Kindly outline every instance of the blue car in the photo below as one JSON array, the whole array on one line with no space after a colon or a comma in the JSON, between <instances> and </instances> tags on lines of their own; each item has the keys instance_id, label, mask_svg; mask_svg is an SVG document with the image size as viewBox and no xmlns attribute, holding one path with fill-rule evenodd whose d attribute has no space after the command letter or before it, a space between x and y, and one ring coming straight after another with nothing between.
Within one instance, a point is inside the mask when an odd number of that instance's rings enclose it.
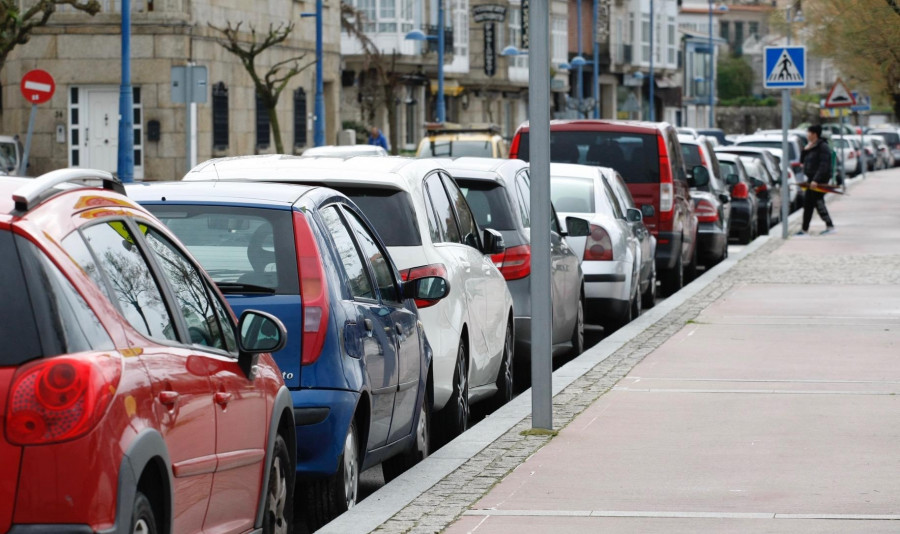
<instances>
[{"instance_id":1,"label":"blue car","mask_svg":"<svg viewBox=\"0 0 900 534\"><path fill-rule=\"evenodd\" d=\"M347 196L327 188L295 185L228 182L173 182L129 186L127 193L154 214L180 238L226 296L236 315L247 309L264 310L278 317L288 329L286 348L273 354L293 398L297 439L298 503L306 507L304 517L313 531L356 504L359 472L381 462L386 478L393 478L428 454L430 408L432 401L431 366L432 356L416 306L442 299L450 288L443 277L428 277L404 284L385 247L364 215Z\"/></svg>"}]
</instances>

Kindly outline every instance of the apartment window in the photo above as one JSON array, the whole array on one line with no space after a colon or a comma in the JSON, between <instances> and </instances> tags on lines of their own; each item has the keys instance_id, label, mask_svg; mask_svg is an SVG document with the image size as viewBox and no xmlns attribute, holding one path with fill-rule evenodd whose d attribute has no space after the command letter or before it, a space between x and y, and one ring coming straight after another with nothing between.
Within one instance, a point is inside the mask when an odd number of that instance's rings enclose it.
<instances>
[{"instance_id":1,"label":"apartment window","mask_svg":"<svg viewBox=\"0 0 900 534\"><path fill-rule=\"evenodd\" d=\"M757 37L759 36L759 23L757 22L749 22L749 32L750 36Z\"/></svg>"},{"instance_id":2,"label":"apartment window","mask_svg":"<svg viewBox=\"0 0 900 534\"><path fill-rule=\"evenodd\" d=\"M469 0L452 0L452 22L454 33L453 48L455 57L468 59L469 37ZM453 63L456 63L456 58Z\"/></svg>"},{"instance_id":3,"label":"apartment window","mask_svg":"<svg viewBox=\"0 0 900 534\"><path fill-rule=\"evenodd\" d=\"M551 30L552 40L552 64L558 65L567 61L568 46L567 21L565 17L553 17Z\"/></svg>"},{"instance_id":4,"label":"apartment window","mask_svg":"<svg viewBox=\"0 0 900 534\"><path fill-rule=\"evenodd\" d=\"M642 44L642 55L641 53L642 62L650 62L650 32L651 26L649 14L643 14L642 17L641 40Z\"/></svg>"},{"instance_id":5,"label":"apartment window","mask_svg":"<svg viewBox=\"0 0 900 534\"><path fill-rule=\"evenodd\" d=\"M728 21L721 21L720 26L720 37L724 40L730 43L730 25Z\"/></svg>"},{"instance_id":6,"label":"apartment window","mask_svg":"<svg viewBox=\"0 0 900 534\"><path fill-rule=\"evenodd\" d=\"M668 17L668 29L667 52L667 63L673 66L676 62L676 32L675 17Z\"/></svg>"},{"instance_id":7,"label":"apartment window","mask_svg":"<svg viewBox=\"0 0 900 534\"><path fill-rule=\"evenodd\" d=\"M306 146L308 141L307 136L307 97L304 88L298 88L293 92L294 110L293 124L294 128L294 146L298 148Z\"/></svg>"},{"instance_id":8,"label":"apartment window","mask_svg":"<svg viewBox=\"0 0 900 534\"><path fill-rule=\"evenodd\" d=\"M744 26L743 22L735 22L735 51L736 55L742 55L742 48L744 40Z\"/></svg>"},{"instance_id":9,"label":"apartment window","mask_svg":"<svg viewBox=\"0 0 900 534\"><path fill-rule=\"evenodd\" d=\"M376 30L377 12L377 0L355 0L355 7L363 17L363 30L366 32L372 32Z\"/></svg>"},{"instance_id":10,"label":"apartment window","mask_svg":"<svg viewBox=\"0 0 900 534\"><path fill-rule=\"evenodd\" d=\"M509 10L509 44L517 48L521 48L522 31L521 26L521 7L518 5L510 5ZM509 56L509 63L510 67L527 68L527 56Z\"/></svg>"},{"instance_id":11,"label":"apartment window","mask_svg":"<svg viewBox=\"0 0 900 534\"><path fill-rule=\"evenodd\" d=\"M270 123L267 110L260 95L256 94L255 97L256 121L256 148L259 150L264 150L268 148L270 144Z\"/></svg>"},{"instance_id":12,"label":"apartment window","mask_svg":"<svg viewBox=\"0 0 900 534\"><path fill-rule=\"evenodd\" d=\"M229 143L229 108L228 87L221 81L213 85L212 90L212 110L213 132L213 150L227 150Z\"/></svg>"},{"instance_id":13,"label":"apartment window","mask_svg":"<svg viewBox=\"0 0 900 534\"><path fill-rule=\"evenodd\" d=\"M383 33L408 32L414 28L414 0L354 0L350 3L363 15L363 30L370 33L375 32Z\"/></svg>"},{"instance_id":14,"label":"apartment window","mask_svg":"<svg viewBox=\"0 0 900 534\"><path fill-rule=\"evenodd\" d=\"M654 61L658 64L662 62L662 43L664 39L662 33L663 27L661 21L659 17L653 17L655 18L654 22L655 26L654 31L655 31L654 38Z\"/></svg>"}]
</instances>

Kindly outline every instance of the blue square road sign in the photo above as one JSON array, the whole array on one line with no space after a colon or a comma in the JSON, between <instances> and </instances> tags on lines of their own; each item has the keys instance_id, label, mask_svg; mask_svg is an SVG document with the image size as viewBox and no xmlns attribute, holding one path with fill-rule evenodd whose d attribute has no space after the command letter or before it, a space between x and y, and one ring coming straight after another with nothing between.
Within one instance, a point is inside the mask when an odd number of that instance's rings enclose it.
<instances>
[{"instance_id":1,"label":"blue square road sign","mask_svg":"<svg viewBox=\"0 0 900 534\"><path fill-rule=\"evenodd\" d=\"M806 49L802 45L792 47L766 47L764 57L764 87L768 89L801 88L806 87Z\"/></svg>"}]
</instances>

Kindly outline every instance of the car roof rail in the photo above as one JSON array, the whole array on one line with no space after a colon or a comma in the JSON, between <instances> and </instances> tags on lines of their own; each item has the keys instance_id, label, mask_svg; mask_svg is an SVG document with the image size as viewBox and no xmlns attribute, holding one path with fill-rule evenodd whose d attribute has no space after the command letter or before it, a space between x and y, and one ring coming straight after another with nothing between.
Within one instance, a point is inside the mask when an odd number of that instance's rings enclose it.
<instances>
[{"instance_id":1,"label":"car roof rail","mask_svg":"<svg viewBox=\"0 0 900 534\"><path fill-rule=\"evenodd\" d=\"M101 181L103 189L114 191L121 194L126 194L123 184L109 172L95 169L68 168L52 171L44 174L16 190L12 196L15 203L15 209L20 212L27 212L39 201L47 197L47 193L51 192L53 188L61 184L75 182L82 183L84 187L94 187L90 182Z\"/></svg>"}]
</instances>

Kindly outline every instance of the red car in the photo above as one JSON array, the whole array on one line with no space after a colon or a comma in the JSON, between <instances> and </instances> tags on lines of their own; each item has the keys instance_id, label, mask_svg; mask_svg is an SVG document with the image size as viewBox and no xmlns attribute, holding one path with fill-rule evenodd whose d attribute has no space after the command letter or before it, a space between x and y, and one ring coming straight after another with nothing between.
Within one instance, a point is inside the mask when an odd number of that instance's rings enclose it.
<instances>
[{"instance_id":1,"label":"red car","mask_svg":"<svg viewBox=\"0 0 900 534\"><path fill-rule=\"evenodd\" d=\"M121 194L122 185L106 172L67 168L33 179L0 177L0 435L0 532L96 533L290 532L296 444L291 399L270 353L285 344L285 329L277 319L261 312L245 311L237 323L219 291L172 234L149 213ZM103 189L71 184L88 179L103 180Z\"/></svg>"}]
</instances>

